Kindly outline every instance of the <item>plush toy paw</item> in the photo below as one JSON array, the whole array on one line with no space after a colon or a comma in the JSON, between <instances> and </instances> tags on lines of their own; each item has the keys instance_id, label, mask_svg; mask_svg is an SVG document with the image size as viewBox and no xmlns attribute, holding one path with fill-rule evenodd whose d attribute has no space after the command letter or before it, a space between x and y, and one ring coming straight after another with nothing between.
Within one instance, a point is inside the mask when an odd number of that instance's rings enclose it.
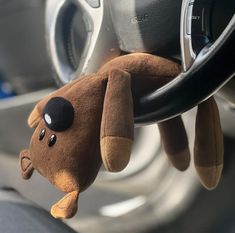
<instances>
[{"instance_id":1,"label":"plush toy paw","mask_svg":"<svg viewBox=\"0 0 235 233\"><path fill-rule=\"evenodd\" d=\"M180 171L186 171L190 164L190 152L188 147L187 146L184 150L176 154L171 155L169 154L168 153L168 157L174 167Z\"/></svg>"},{"instance_id":2,"label":"plush toy paw","mask_svg":"<svg viewBox=\"0 0 235 233\"><path fill-rule=\"evenodd\" d=\"M219 113L217 105L214 98L210 98L199 105L196 120L196 126L194 151L195 167L199 176L201 182L207 189L211 190L215 188L218 184L222 173L223 167L224 148L223 139L223 133L221 127Z\"/></svg>"},{"instance_id":3,"label":"plush toy paw","mask_svg":"<svg viewBox=\"0 0 235 233\"><path fill-rule=\"evenodd\" d=\"M205 167L195 166L195 167L199 176L200 181L201 183L206 189L211 190L215 189L219 183L222 174L223 166L224 165L221 165L217 166Z\"/></svg>"},{"instance_id":4,"label":"plush toy paw","mask_svg":"<svg viewBox=\"0 0 235 233\"><path fill-rule=\"evenodd\" d=\"M106 136L108 137L104 137L101 141L101 152L103 163L104 166L107 171L113 172L117 172L122 170L126 167L129 162L130 158L132 145L133 141L129 139L120 137L116 137Z\"/></svg>"},{"instance_id":5,"label":"plush toy paw","mask_svg":"<svg viewBox=\"0 0 235 233\"><path fill-rule=\"evenodd\" d=\"M52 206L51 211L51 215L56 218L70 218L74 216L76 214L77 210L77 203L79 195L79 193L78 191L74 191L70 193L69 193L60 200L55 204Z\"/></svg>"},{"instance_id":6,"label":"plush toy paw","mask_svg":"<svg viewBox=\"0 0 235 233\"><path fill-rule=\"evenodd\" d=\"M190 153L188 143L188 139L184 124L182 119L181 116L179 116L169 120L159 123L158 124L159 131L161 136L162 143L169 160L170 160L173 166L177 169L181 171L184 171L189 167L190 163Z\"/></svg>"}]
</instances>

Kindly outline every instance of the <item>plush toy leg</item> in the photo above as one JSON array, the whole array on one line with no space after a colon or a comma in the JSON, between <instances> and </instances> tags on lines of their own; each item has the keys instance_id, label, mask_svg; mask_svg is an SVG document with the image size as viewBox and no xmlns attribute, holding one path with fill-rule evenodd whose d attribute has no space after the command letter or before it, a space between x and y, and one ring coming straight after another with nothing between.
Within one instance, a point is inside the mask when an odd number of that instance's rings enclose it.
<instances>
[{"instance_id":1,"label":"plush toy leg","mask_svg":"<svg viewBox=\"0 0 235 233\"><path fill-rule=\"evenodd\" d=\"M130 158L131 150L133 139L134 124L133 115L133 106L131 90L131 78L129 73L120 70L114 69L110 73L108 80L105 96L102 118L101 129L101 152L103 163L105 167L108 171L116 172L121 170L125 168L128 163Z\"/></svg>"},{"instance_id":2,"label":"plush toy leg","mask_svg":"<svg viewBox=\"0 0 235 233\"><path fill-rule=\"evenodd\" d=\"M223 143L223 135L220 123L220 119L218 110L217 105L213 97L198 106L198 110L196 120L196 131L194 152L195 166L201 181L204 186L209 190L214 189L217 185L220 179L223 167L224 146Z\"/></svg>"},{"instance_id":3,"label":"plush toy leg","mask_svg":"<svg viewBox=\"0 0 235 233\"><path fill-rule=\"evenodd\" d=\"M74 191L70 193L69 193L60 200L55 204L52 206L51 211L52 216L56 218L70 218L74 216L76 214L77 210L77 203L79 195L79 193L78 191Z\"/></svg>"},{"instance_id":4,"label":"plush toy leg","mask_svg":"<svg viewBox=\"0 0 235 233\"><path fill-rule=\"evenodd\" d=\"M188 140L184 124L181 117L178 117L171 119L164 122L158 123L158 125L160 133L163 146L168 157L174 167L181 171L183 171L187 169L190 163L190 154L188 144Z\"/></svg>"},{"instance_id":5,"label":"plush toy leg","mask_svg":"<svg viewBox=\"0 0 235 233\"><path fill-rule=\"evenodd\" d=\"M34 169L32 165L32 163L30 158L30 154L29 150L23 150L22 152L21 150L20 156L20 160L21 172L23 179L30 179L31 175L32 176Z\"/></svg>"}]
</instances>

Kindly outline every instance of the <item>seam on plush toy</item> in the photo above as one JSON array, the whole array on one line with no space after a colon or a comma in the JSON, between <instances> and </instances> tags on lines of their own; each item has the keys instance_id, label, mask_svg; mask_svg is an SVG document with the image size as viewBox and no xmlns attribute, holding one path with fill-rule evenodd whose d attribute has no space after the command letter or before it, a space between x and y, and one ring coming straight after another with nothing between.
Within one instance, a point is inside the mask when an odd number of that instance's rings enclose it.
<instances>
[{"instance_id":1,"label":"seam on plush toy","mask_svg":"<svg viewBox=\"0 0 235 233\"><path fill-rule=\"evenodd\" d=\"M22 169L24 173L25 172L29 169L28 168L32 165L31 163L29 164L24 168L26 169ZM29 160L29 161L31 160L27 157L22 157L22 160L25 159ZM22 165L22 161L21 162Z\"/></svg>"}]
</instances>

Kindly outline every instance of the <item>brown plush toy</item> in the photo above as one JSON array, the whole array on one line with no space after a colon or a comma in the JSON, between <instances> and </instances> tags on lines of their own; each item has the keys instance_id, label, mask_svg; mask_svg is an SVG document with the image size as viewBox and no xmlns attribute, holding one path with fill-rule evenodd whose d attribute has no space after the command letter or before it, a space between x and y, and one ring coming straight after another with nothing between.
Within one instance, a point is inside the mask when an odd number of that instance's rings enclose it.
<instances>
[{"instance_id":1,"label":"brown plush toy","mask_svg":"<svg viewBox=\"0 0 235 233\"><path fill-rule=\"evenodd\" d=\"M59 189L68 194L51 207L51 214L57 218L70 218L76 213L79 194L92 184L96 177L102 163L108 171L117 172L123 170L129 162L133 138L134 123L133 118L133 98L143 95L161 87L178 75L181 71L181 66L173 61L147 54L133 54L119 57L111 61L102 67L98 73L89 75L71 82L40 101L33 110L28 120L29 126L35 128L28 150L24 150L19 154L23 179L29 179L35 169ZM196 125L195 152L195 165L203 184L210 189L214 188L220 179L223 163L223 137L220 125L218 110L214 100L211 98L198 106ZM190 158L187 135L181 117L177 117L158 124L164 148L170 160L175 167L183 171L189 166Z\"/></svg>"}]
</instances>

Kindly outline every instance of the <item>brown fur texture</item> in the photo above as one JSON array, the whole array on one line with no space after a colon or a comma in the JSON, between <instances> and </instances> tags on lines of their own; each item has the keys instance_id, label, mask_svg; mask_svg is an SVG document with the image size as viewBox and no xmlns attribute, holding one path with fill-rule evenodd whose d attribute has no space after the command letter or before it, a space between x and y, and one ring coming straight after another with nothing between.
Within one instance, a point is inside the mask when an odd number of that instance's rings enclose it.
<instances>
[{"instance_id":1,"label":"brown fur texture","mask_svg":"<svg viewBox=\"0 0 235 233\"><path fill-rule=\"evenodd\" d=\"M127 165L130 158L134 127L133 104L133 98L143 95L164 85L178 75L181 71L180 65L167 59L147 54L133 54L119 57L104 65L97 74L92 74L76 80L66 85L40 101L29 116L28 125L35 128L28 150L23 150L20 155L22 174L23 178L29 179L35 169L59 189L68 194L54 205L51 210L52 216L60 218L69 218L75 215L77 208L77 201L79 194L92 184L96 177L102 163L108 171L116 172L124 169ZM180 116L161 123L159 127L163 145L168 156L173 165L180 170L184 170L189 166L190 156L186 131L182 120ZM61 99L72 106L72 124L62 130L53 128L54 119L47 115L46 110L50 102L56 98ZM52 112L61 111L57 122L64 123L67 110L61 110L64 106L56 106ZM196 158L204 156L214 157L213 150L207 150L211 155L206 154L197 149ZM218 129L218 136L222 133L217 119L214 123L213 127ZM208 140L208 147L215 147L216 140ZM197 133L197 147L201 145L201 140L205 140ZM203 122L199 119L196 126L203 130L200 126ZM210 164L195 163L200 166L212 166ZM214 116L218 119L218 112L214 111ZM211 121L211 114L206 121ZM210 104L205 106L205 108L210 108ZM212 133L207 136L212 137Z\"/></svg>"},{"instance_id":2,"label":"brown fur texture","mask_svg":"<svg viewBox=\"0 0 235 233\"><path fill-rule=\"evenodd\" d=\"M188 146L188 140L185 128L183 122L181 118L177 117L164 122L162 122L158 124L159 130L164 148L167 154L169 159L176 168L182 171L186 170L188 167L190 163L190 154ZM171 145L174 144L174 146Z\"/></svg>"},{"instance_id":3,"label":"brown fur texture","mask_svg":"<svg viewBox=\"0 0 235 233\"><path fill-rule=\"evenodd\" d=\"M211 98L199 105L196 120L195 139L194 154L195 166L200 178L202 184L208 189L214 189L218 184L222 172L223 166L224 149L222 129L221 128L219 114L217 105L214 99ZM215 146L209 146L213 144Z\"/></svg>"}]
</instances>

